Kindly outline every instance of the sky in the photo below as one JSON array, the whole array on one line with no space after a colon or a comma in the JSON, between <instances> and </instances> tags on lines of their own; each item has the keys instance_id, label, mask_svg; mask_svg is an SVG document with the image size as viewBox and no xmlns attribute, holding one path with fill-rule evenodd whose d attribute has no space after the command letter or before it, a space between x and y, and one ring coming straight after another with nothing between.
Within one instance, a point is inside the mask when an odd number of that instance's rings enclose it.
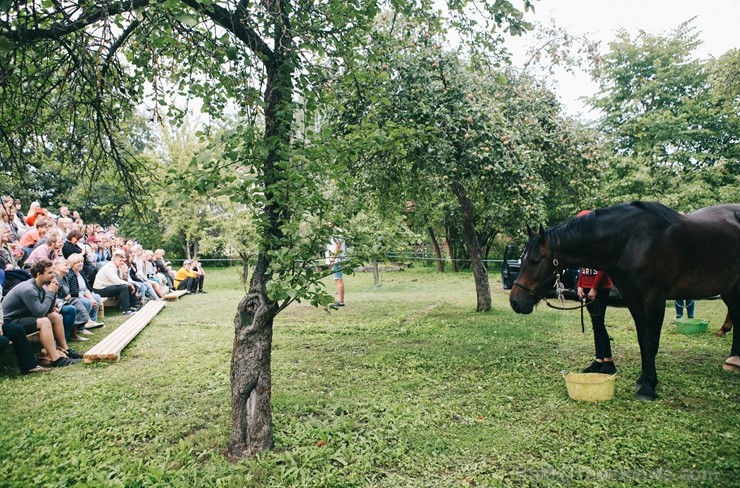
<instances>
[{"instance_id":1,"label":"sky","mask_svg":"<svg viewBox=\"0 0 740 488\"><path fill-rule=\"evenodd\" d=\"M740 20L740 0L535 0L535 14L529 13L524 17L529 21L549 25L554 18L556 25L566 28L571 34L588 34L593 38L602 42L601 51L608 49L608 42L613 40L618 29L626 29L632 36L641 30L653 34L667 33L693 17L697 17L692 23L703 43L694 53L702 60L711 56L716 58L733 48L740 48L740 30L737 25ZM590 111L578 98L596 93L596 86L585 73L574 75L564 72L556 73L554 89L570 115L579 115L585 119L595 119L599 114ZM507 45L512 52L514 64L521 66L525 60L526 45L533 41L525 36L507 40ZM518 2L514 0L514 5L518 7Z\"/></svg>"}]
</instances>

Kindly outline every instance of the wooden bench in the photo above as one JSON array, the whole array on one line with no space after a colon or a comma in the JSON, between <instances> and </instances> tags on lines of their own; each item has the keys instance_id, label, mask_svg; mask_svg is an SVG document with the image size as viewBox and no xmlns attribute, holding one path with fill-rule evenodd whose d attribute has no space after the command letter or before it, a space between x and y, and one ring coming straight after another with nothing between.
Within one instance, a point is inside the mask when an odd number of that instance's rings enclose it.
<instances>
[{"instance_id":1,"label":"wooden bench","mask_svg":"<svg viewBox=\"0 0 740 488\"><path fill-rule=\"evenodd\" d=\"M187 290L174 290L172 291L171 291L166 295L163 298L168 301L176 301L182 296L188 293Z\"/></svg>"},{"instance_id":2,"label":"wooden bench","mask_svg":"<svg viewBox=\"0 0 740 488\"><path fill-rule=\"evenodd\" d=\"M29 342L39 342L39 332L37 331L29 334L25 334ZM9 344L13 345L13 342L9 340Z\"/></svg>"},{"instance_id":3,"label":"wooden bench","mask_svg":"<svg viewBox=\"0 0 740 488\"><path fill-rule=\"evenodd\" d=\"M93 347L83 355L83 359L84 363L91 363L99 361L119 361L121 352L138 334L165 306L166 302L162 301L150 301L122 324L114 331Z\"/></svg>"}]
</instances>

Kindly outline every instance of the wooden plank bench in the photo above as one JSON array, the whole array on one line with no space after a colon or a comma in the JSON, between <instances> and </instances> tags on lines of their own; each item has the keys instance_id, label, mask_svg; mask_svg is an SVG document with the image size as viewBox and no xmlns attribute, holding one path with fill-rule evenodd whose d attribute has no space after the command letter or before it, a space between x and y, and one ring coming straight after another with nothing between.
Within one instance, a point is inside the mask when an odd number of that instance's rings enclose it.
<instances>
[{"instance_id":1,"label":"wooden plank bench","mask_svg":"<svg viewBox=\"0 0 740 488\"><path fill-rule=\"evenodd\" d=\"M29 334L25 334L29 342L39 342L39 332L37 331ZM13 345L13 342L9 340L9 344Z\"/></svg>"},{"instance_id":2,"label":"wooden plank bench","mask_svg":"<svg viewBox=\"0 0 740 488\"><path fill-rule=\"evenodd\" d=\"M150 301L122 324L114 331L84 354L83 359L84 363L91 363L99 361L119 361L121 352L138 334L165 306L166 302L162 301Z\"/></svg>"},{"instance_id":3,"label":"wooden plank bench","mask_svg":"<svg viewBox=\"0 0 740 488\"><path fill-rule=\"evenodd\" d=\"M168 301L176 301L182 296L188 293L187 290L174 290L172 291L171 291L166 295L163 298Z\"/></svg>"}]
</instances>

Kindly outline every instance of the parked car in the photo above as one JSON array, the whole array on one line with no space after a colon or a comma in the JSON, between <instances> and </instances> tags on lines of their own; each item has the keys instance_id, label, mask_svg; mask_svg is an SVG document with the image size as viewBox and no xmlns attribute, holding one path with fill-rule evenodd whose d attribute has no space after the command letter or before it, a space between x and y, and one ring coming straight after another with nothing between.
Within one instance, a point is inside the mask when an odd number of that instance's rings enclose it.
<instances>
[{"instance_id":1,"label":"parked car","mask_svg":"<svg viewBox=\"0 0 740 488\"><path fill-rule=\"evenodd\" d=\"M521 268L521 253L517 254L518 248L512 244L508 244L505 249L501 270L501 274L503 289L508 290L512 288ZM511 257L516 255L516 258Z\"/></svg>"}]
</instances>

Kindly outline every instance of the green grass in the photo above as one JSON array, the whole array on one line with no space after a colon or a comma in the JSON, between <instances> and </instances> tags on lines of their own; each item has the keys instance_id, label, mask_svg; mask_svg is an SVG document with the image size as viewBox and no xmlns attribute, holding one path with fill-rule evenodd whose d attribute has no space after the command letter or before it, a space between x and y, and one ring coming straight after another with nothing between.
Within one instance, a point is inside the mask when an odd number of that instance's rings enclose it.
<instances>
[{"instance_id":1,"label":"green grass","mask_svg":"<svg viewBox=\"0 0 740 488\"><path fill-rule=\"evenodd\" d=\"M279 315L274 332L273 397L276 448L255 458L232 463L223 456L230 427L229 368L235 307L243 294L236 268L209 271L206 295L188 296L168 306L124 351L120 363L73 366L44 375L18 376L12 351L0 359L0 486L230 486L403 487L534 486L740 486L740 376L720 369L732 340L711 335L681 336L669 322L673 311L668 310L658 362L660 400L650 404L634 400L634 381L639 375L639 352L631 319L625 308L609 307L607 320L619 373L614 401L596 404L569 401L560 371L581 369L592 360L592 334L581 334L578 312L557 312L542 306L529 316L514 315L499 284L494 282L494 312L473 313L475 296L470 274L438 274L427 269L383 274L383 287L374 288L371 273L346 277L347 308L331 313L298 303ZM711 333L721 325L726 309L720 301L700 301L695 316L709 320ZM106 327L92 337L98 340L123 321L111 312ZM75 345L84 351L96 341Z\"/></svg>"}]
</instances>

